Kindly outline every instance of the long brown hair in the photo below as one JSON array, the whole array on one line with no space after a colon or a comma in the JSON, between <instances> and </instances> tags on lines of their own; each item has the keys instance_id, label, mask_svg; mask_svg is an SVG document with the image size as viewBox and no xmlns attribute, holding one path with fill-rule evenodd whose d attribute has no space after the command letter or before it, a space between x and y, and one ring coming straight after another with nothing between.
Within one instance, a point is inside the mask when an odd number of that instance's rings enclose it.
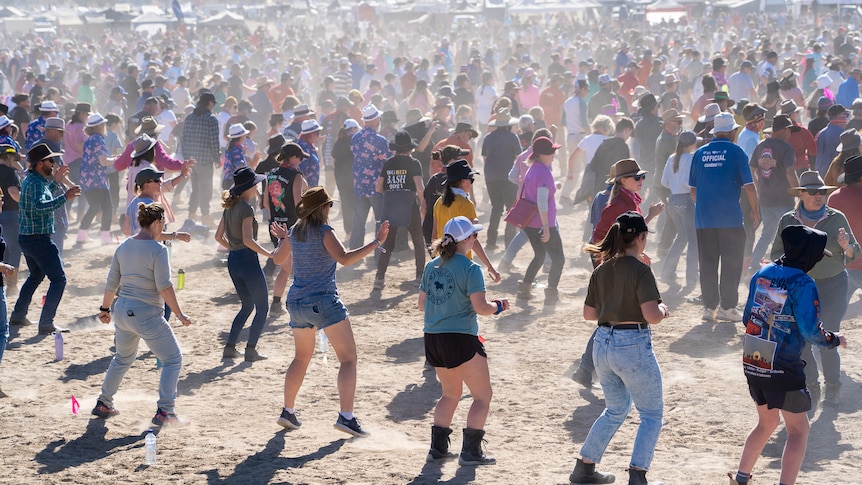
<instances>
[{"instance_id":1,"label":"long brown hair","mask_svg":"<svg viewBox=\"0 0 862 485\"><path fill-rule=\"evenodd\" d=\"M457 244L452 236L448 234L444 234L444 236L432 243L432 253L435 257L439 256L444 263L457 253Z\"/></svg>"},{"instance_id":2,"label":"long brown hair","mask_svg":"<svg viewBox=\"0 0 862 485\"><path fill-rule=\"evenodd\" d=\"M615 222L611 227L603 240L598 243L590 244L586 244L583 249L585 253L598 255L602 261L607 261L624 253L636 240L641 233L623 233L618 222Z\"/></svg>"},{"instance_id":3,"label":"long brown hair","mask_svg":"<svg viewBox=\"0 0 862 485\"><path fill-rule=\"evenodd\" d=\"M294 235L298 241L304 242L307 238L308 232L314 229L318 229L322 226L329 223L329 219L326 210L330 206L329 202L323 204L307 214L302 211L297 211L298 218L292 229Z\"/></svg>"}]
</instances>

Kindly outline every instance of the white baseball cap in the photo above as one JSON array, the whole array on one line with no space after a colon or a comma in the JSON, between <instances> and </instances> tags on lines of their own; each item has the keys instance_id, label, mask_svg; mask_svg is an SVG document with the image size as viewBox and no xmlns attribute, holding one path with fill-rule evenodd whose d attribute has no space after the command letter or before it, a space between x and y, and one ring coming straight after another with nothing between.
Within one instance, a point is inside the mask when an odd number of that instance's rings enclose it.
<instances>
[{"instance_id":1,"label":"white baseball cap","mask_svg":"<svg viewBox=\"0 0 862 485\"><path fill-rule=\"evenodd\" d=\"M456 243L463 241L474 234L483 229L483 226L478 224L474 224L471 220L463 216L456 216L448 221L445 225L443 232L453 237Z\"/></svg>"}]
</instances>

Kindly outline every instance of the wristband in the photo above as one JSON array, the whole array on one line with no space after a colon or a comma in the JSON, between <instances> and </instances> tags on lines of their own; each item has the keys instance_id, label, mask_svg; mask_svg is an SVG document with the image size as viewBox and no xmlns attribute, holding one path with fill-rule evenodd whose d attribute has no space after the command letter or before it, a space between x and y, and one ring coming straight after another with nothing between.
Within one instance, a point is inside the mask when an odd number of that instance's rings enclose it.
<instances>
[{"instance_id":1,"label":"wristband","mask_svg":"<svg viewBox=\"0 0 862 485\"><path fill-rule=\"evenodd\" d=\"M111 311L110 307L101 307L101 305L99 309L101 313L102 312L110 313Z\"/></svg>"},{"instance_id":2,"label":"wristband","mask_svg":"<svg viewBox=\"0 0 862 485\"><path fill-rule=\"evenodd\" d=\"M497 299L493 300L493 302L497 304L497 311L493 314L495 315L499 315L503 310L503 305L501 300Z\"/></svg>"},{"instance_id":3,"label":"wristband","mask_svg":"<svg viewBox=\"0 0 862 485\"><path fill-rule=\"evenodd\" d=\"M386 250L380 242L376 239L374 239L374 242L378 250L379 250L383 253L384 253L388 252Z\"/></svg>"}]
</instances>

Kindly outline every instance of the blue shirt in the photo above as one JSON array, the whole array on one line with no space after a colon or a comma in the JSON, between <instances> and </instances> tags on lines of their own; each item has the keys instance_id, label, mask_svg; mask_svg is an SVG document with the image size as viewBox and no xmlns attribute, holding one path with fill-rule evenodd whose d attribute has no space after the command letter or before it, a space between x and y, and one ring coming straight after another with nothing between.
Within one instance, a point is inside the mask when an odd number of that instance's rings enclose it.
<instances>
[{"instance_id":1,"label":"blue shirt","mask_svg":"<svg viewBox=\"0 0 862 485\"><path fill-rule=\"evenodd\" d=\"M296 142L303 150L310 155L309 157L302 159L298 167L306 179L309 187L315 187L319 185L320 173L320 159L316 147L310 143L301 139Z\"/></svg>"},{"instance_id":2,"label":"blue shirt","mask_svg":"<svg viewBox=\"0 0 862 485\"><path fill-rule=\"evenodd\" d=\"M832 161L838 154L837 147L840 142L840 136L844 129L843 125L834 123L830 123L818 133L816 137L817 152L814 169L824 178Z\"/></svg>"},{"instance_id":3,"label":"blue shirt","mask_svg":"<svg viewBox=\"0 0 862 485\"><path fill-rule=\"evenodd\" d=\"M324 245L323 240L326 233L334 229L328 225L322 225L318 228L310 228L306 233L305 241L301 241L295 236L295 224L289 231L288 237L290 241L293 260L294 279L287 294L288 300L295 301L323 294L337 294L335 275L336 267L336 260L329 254Z\"/></svg>"},{"instance_id":4,"label":"blue shirt","mask_svg":"<svg viewBox=\"0 0 862 485\"><path fill-rule=\"evenodd\" d=\"M744 338L743 365L748 382L760 388L781 391L789 391L805 388L804 362L800 357L806 342L828 348L835 348L839 343L839 339L823 329L820 320L819 296L814 280L801 270L772 263L764 267L753 276L749 284L750 290L743 315L743 322L746 326L746 334ZM773 320L771 330L768 324L770 313Z\"/></svg>"},{"instance_id":5,"label":"blue shirt","mask_svg":"<svg viewBox=\"0 0 862 485\"><path fill-rule=\"evenodd\" d=\"M373 197L377 194L375 186L377 179L380 175L383 163L392 156L387 139L371 128L365 127L352 136L350 145L354 158L353 166L354 188L355 197Z\"/></svg>"},{"instance_id":6,"label":"blue shirt","mask_svg":"<svg viewBox=\"0 0 862 485\"><path fill-rule=\"evenodd\" d=\"M851 74L840 86L835 99L836 103L848 108L850 108L855 100L860 97L859 84Z\"/></svg>"},{"instance_id":7,"label":"blue shirt","mask_svg":"<svg viewBox=\"0 0 862 485\"><path fill-rule=\"evenodd\" d=\"M478 336L478 319L470 298L470 294L485 291L484 278L480 267L462 254L455 254L445 263L438 257L426 264L419 289L426 294L424 309L424 332L432 334L447 333L460 333Z\"/></svg>"},{"instance_id":8,"label":"blue shirt","mask_svg":"<svg viewBox=\"0 0 862 485\"><path fill-rule=\"evenodd\" d=\"M693 159L688 185L696 189L695 223L697 229L710 228L743 227L743 215L739 203L742 186L753 183L748 163L748 158L743 150L728 139L718 138L696 150Z\"/></svg>"},{"instance_id":9,"label":"blue shirt","mask_svg":"<svg viewBox=\"0 0 862 485\"><path fill-rule=\"evenodd\" d=\"M757 145L761 141L759 134L747 128L743 128L738 135L736 143L741 147L749 159L750 159Z\"/></svg>"}]
</instances>

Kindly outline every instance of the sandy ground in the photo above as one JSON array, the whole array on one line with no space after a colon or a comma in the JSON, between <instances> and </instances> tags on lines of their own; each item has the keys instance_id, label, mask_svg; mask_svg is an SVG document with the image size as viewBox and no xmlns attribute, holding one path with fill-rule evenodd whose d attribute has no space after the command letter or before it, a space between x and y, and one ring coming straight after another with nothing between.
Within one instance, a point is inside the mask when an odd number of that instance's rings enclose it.
<instances>
[{"instance_id":1,"label":"sandy ground","mask_svg":"<svg viewBox=\"0 0 862 485\"><path fill-rule=\"evenodd\" d=\"M94 320L113 247L91 242L82 249L68 249L68 287L56 322L73 330L66 335L65 360L54 362L54 338L37 338L35 327L16 327L1 368L0 384L9 397L0 400L0 483L329 483L384 484L425 483L565 483L591 424L603 409L601 389L585 390L569 378L593 328L581 317L588 272L584 257L578 254L584 207L564 209L561 218L568 261L561 286L565 302L546 310L540 300L525 304L514 300L519 272L505 275L501 284L489 284L489 295L510 297L514 308L500 317L480 317L495 392L487 427L487 450L499 460L497 466L459 468L456 462L426 466L432 411L441 390L432 372L423 368L422 315L417 308L412 251L396 253L383 292L371 292L373 273L363 261L356 268L338 269L339 288L349 309L360 357L356 412L372 437L354 440L333 429L338 409L335 381L338 363L332 351L316 354L296 404L304 427L287 433L275 423L282 404L283 375L293 355L293 343L286 317L270 320L258 347L270 359L256 364L221 362L221 348L239 301L211 238L174 246L172 267L185 269L188 283L178 296L195 325L185 328L173 322L185 359L179 385L178 412L193 422L187 429L166 429L158 438L159 464L144 466L143 438L156 407L158 375L155 359L142 344L139 359L127 375L114 403L123 413L107 421L89 416L111 357L113 329ZM660 287L674 315L653 328L655 349L663 372L666 420L649 477L670 484L726 484L725 473L736 466L744 438L756 419L741 369L741 325L700 323L701 306L686 302L687 296ZM852 346L844 351L841 404L813 412L811 438L799 483L861 483L862 364L855 349L862 338L858 325L861 305L855 297L843 326ZM639 416L634 411L608 448L601 468L615 473L622 484ZM779 432L767 446L754 471L757 484L777 483L785 435ZM458 449L470 396L465 397L454 419L453 447ZM37 320L45 283L35 297L29 318ZM528 246L515 261L523 271L532 254ZM72 394L81 402L81 415L73 416L70 404ZM654 240L646 251L655 254Z\"/></svg>"}]
</instances>

